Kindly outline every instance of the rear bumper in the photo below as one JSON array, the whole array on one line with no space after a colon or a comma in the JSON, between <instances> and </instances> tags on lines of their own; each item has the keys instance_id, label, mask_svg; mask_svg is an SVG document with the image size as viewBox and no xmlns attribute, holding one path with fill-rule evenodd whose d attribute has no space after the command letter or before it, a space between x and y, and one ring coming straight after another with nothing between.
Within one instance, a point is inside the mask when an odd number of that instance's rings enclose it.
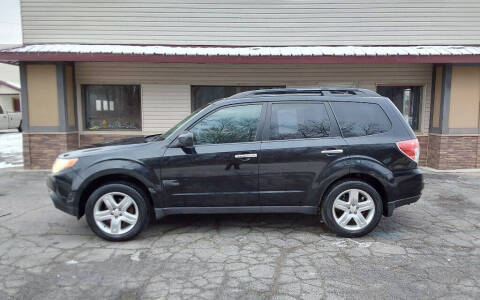
<instances>
[{"instance_id":1,"label":"rear bumper","mask_svg":"<svg viewBox=\"0 0 480 300\"><path fill-rule=\"evenodd\" d=\"M387 203L386 215L387 217L392 216L394 209L398 207L411 204L416 202L420 199L421 195L417 195L417 196L410 197L397 200L393 201Z\"/></svg>"},{"instance_id":2,"label":"rear bumper","mask_svg":"<svg viewBox=\"0 0 480 300\"><path fill-rule=\"evenodd\" d=\"M63 183L58 183L54 175L50 175L47 180L47 185L49 189L50 194L50 198L51 198L55 207L60 210L74 216L78 216L78 207L74 203L74 193L67 191Z\"/></svg>"}]
</instances>

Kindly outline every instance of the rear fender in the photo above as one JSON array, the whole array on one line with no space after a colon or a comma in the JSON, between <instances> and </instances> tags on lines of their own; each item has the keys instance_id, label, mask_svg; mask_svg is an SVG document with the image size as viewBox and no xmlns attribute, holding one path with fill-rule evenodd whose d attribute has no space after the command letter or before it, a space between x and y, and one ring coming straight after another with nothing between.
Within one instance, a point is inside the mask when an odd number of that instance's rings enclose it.
<instances>
[{"instance_id":1,"label":"rear fender","mask_svg":"<svg viewBox=\"0 0 480 300\"><path fill-rule=\"evenodd\" d=\"M350 158L348 157L342 157L338 159L333 161L329 164L323 168L322 172L318 173L313 183L312 187L308 196L307 195L308 203L314 206L318 206L325 192L331 184L340 178L348 176L349 172Z\"/></svg>"}]
</instances>

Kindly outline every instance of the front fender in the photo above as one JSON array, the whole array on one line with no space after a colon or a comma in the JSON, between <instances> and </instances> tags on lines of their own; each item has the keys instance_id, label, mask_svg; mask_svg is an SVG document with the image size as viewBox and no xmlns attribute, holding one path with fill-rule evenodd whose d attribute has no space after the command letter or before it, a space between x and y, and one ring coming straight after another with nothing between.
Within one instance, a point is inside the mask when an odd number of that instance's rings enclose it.
<instances>
[{"instance_id":1,"label":"front fender","mask_svg":"<svg viewBox=\"0 0 480 300\"><path fill-rule=\"evenodd\" d=\"M153 170L144 165L142 162L128 159L119 158L117 159L111 159L94 162L86 168L80 171L81 177L75 179L72 184L72 190L75 195L75 202L78 203L83 193L88 186L97 179L109 175L122 175L131 177L143 183L147 188L155 204L157 192L161 190L161 186Z\"/></svg>"}]
</instances>

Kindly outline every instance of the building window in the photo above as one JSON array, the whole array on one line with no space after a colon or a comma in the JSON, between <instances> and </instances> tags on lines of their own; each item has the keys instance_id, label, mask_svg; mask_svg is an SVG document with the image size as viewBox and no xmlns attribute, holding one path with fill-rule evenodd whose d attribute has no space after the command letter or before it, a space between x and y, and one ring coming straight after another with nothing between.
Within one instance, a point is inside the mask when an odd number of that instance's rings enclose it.
<instances>
[{"instance_id":1,"label":"building window","mask_svg":"<svg viewBox=\"0 0 480 300\"><path fill-rule=\"evenodd\" d=\"M84 103L85 119L85 128L88 130L141 130L141 110L140 89L140 85L82 85L82 95Z\"/></svg>"},{"instance_id":2,"label":"building window","mask_svg":"<svg viewBox=\"0 0 480 300\"><path fill-rule=\"evenodd\" d=\"M231 96L238 93L248 91L261 89L278 88L283 88L286 86L191 86L192 111L196 110L201 107L202 107L215 100Z\"/></svg>"},{"instance_id":3,"label":"building window","mask_svg":"<svg viewBox=\"0 0 480 300\"><path fill-rule=\"evenodd\" d=\"M270 131L270 140L299 139L328 137L330 133L330 120L324 104L320 103L316 103L306 104L302 103L296 104L285 104L273 104L272 109Z\"/></svg>"},{"instance_id":4,"label":"building window","mask_svg":"<svg viewBox=\"0 0 480 300\"><path fill-rule=\"evenodd\" d=\"M400 111L413 130L419 130L420 116L421 96L422 86L377 86L377 92L381 95L387 97L393 102Z\"/></svg>"}]
</instances>

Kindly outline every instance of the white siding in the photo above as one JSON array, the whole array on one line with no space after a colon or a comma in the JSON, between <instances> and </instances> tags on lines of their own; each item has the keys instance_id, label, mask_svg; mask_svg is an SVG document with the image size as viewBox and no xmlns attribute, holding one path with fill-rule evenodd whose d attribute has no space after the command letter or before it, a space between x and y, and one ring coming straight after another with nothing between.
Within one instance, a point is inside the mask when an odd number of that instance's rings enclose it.
<instances>
[{"instance_id":1,"label":"white siding","mask_svg":"<svg viewBox=\"0 0 480 300\"><path fill-rule=\"evenodd\" d=\"M94 0L21 0L23 35L24 43L51 43L144 44L221 45L391 45L403 45L478 44L480 33L480 0L404 0L400 1L382 0L238 0L175 0L153 1L110 0L106 2Z\"/></svg>"},{"instance_id":2,"label":"white siding","mask_svg":"<svg viewBox=\"0 0 480 300\"><path fill-rule=\"evenodd\" d=\"M148 132L163 132L169 129L172 125L177 123L190 113L191 108L190 99L190 86L186 85L145 84L142 87L142 107L143 131Z\"/></svg>"},{"instance_id":3,"label":"white siding","mask_svg":"<svg viewBox=\"0 0 480 300\"><path fill-rule=\"evenodd\" d=\"M141 63L79 62L75 64L78 92L81 84L141 84L144 98L144 131L163 131L190 112L190 85L283 85L296 87L335 85L360 87L375 90L378 84L423 85L422 128L425 133L428 129L430 103L432 68L432 64L365 65L329 64L307 65L260 65L184 64Z\"/></svg>"}]
</instances>

